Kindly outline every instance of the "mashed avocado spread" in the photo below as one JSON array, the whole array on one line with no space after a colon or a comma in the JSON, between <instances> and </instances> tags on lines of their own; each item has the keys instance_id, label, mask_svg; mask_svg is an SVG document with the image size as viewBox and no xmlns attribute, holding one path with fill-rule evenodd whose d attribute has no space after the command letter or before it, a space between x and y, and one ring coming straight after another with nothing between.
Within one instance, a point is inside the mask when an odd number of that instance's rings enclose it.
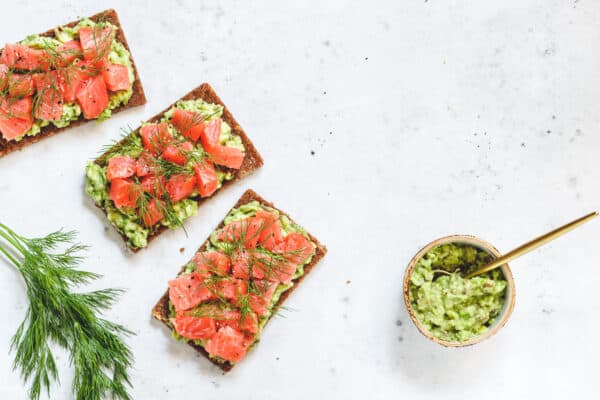
<instances>
[{"instance_id":1,"label":"mashed avocado spread","mask_svg":"<svg viewBox=\"0 0 600 400\"><path fill-rule=\"evenodd\" d=\"M110 62L114 64L120 64L126 66L129 74L129 80L131 84L129 89L110 93L109 102L108 106L100 115L97 119L100 121L109 118L115 108L127 104L133 93L133 84L135 80L135 76L129 51L125 47L122 43L118 42L115 37L112 42L110 51L108 57ZM47 49L51 51L55 50L64 43L70 41L78 39L79 29L84 26L91 27L96 27L97 23L87 18L81 20L78 24L72 27L60 27L55 29L55 37L46 37L35 34L27 37L19 43L37 49ZM76 102L66 103L63 104L63 113L60 119L51 121L47 120L35 119L30 130L14 140L18 141L22 140L25 136L34 136L38 134L42 128L51 124L59 128L67 127L73 121L78 120L82 113L80 106ZM107 22L102 22L102 24L111 26L115 30L119 28Z\"/></svg>"},{"instance_id":2,"label":"mashed avocado spread","mask_svg":"<svg viewBox=\"0 0 600 400\"><path fill-rule=\"evenodd\" d=\"M505 292L507 284L501 271L497 269L466 280L462 275L488 263L492 260L492 255L471 245L450 243L441 245L432 249L419 260L411 274L409 285L409 297L416 317L420 322L433 336L446 341L463 342L480 335L491 327L502 310L505 302Z\"/></svg>"}]
</instances>

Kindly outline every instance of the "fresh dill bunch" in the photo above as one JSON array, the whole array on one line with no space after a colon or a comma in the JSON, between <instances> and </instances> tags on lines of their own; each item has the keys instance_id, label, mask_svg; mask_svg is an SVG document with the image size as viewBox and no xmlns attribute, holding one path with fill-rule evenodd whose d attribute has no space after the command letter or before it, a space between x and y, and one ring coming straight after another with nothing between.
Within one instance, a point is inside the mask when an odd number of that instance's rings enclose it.
<instances>
[{"instance_id":1,"label":"fresh dill bunch","mask_svg":"<svg viewBox=\"0 0 600 400\"><path fill-rule=\"evenodd\" d=\"M62 347L69 353L70 363L75 369L72 389L76 400L100 400L108 397L121 400L131 400L128 390L131 386L128 371L133 362L133 354L123 338L133 333L123 327L98 316L104 311L110 308L123 291L119 289L105 289L88 292L75 292L74 289L100 278L98 274L77 269L83 259L81 253L88 247L75 243L76 233L59 230L41 238L24 238L5 225L0 223L0 254L19 271L25 283L29 304L25 317L11 341L11 350L15 355L13 368L20 370L22 379L30 384L29 393L30 400L38 400L43 390L49 395L52 382L60 381L52 349L53 344Z\"/></svg>"}]
</instances>

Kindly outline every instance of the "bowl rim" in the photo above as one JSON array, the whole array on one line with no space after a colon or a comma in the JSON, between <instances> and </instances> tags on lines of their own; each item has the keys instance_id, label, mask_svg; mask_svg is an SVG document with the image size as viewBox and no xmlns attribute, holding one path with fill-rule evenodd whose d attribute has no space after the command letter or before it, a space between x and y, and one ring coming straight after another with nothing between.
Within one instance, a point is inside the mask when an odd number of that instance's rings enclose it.
<instances>
[{"instance_id":1,"label":"bowl rim","mask_svg":"<svg viewBox=\"0 0 600 400\"><path fill-rule=\"evenodd\" d=\"M513 311L515 304L515 285L512 273L508 264L504 264L500 267L504 275L507 282L507 291L505 304L499 318L496 321L492 327L482 334L463 342L455 341L447 341L433 336L421 323L416 316L409 298L409 284L411 274L417 263L427 252L433 248L443 244L454 243L460 243L472 245L486 251L495 257L500 257L501 253L490 243L475 236L469 235L457 235L444 236L429 243L419 250L411 260L406 268L403 283L403 295L406 308L412 321L420 332L429 339L445 347L464 347L473 345L481 342L496 334L507 322Z\"/></svg>"}]
</instances>

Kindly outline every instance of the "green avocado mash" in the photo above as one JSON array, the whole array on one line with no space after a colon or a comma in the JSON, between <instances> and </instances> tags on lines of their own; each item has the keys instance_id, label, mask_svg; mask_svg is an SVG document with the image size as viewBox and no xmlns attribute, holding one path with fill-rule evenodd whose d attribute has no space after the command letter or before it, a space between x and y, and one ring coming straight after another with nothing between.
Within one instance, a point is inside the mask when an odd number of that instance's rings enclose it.
<instances>
[{"instance_id":1,"label":"green avocado mash","mask_svg":"<svg viewBox=\"0 0 600 400\"><path fill-rule=\"evenodd\" d=\"M198 203L197 201L187 198L189 199L184 199L178 202L173 204L173 211L177 217L178 221L183 221L192 216L197 215ZM176 228L168 219L164 219L161 223L165 226Z\"/></svg>"},{"instance_id":2,"label":"green avocado mash","mask_svg":"<svg viewBox=\"0 0 600 400\"><path fill-rule=\"evenodd\" d=\"M171 109L166 112L163 119L164 121L169 120L172 116L174 108L177 108L181 110L194 111L199 113L205 120L209 121L216 118L221 118L223 110L223 106L217 104L205 102L204 100L200 99L193 99L191 100L182 100L176 103L175 107Z\"/></svg>"},{"instance_id":3,"label":"green avocado mash","mask_svg":"<svg viewBox=\"0 0 600 400\"><path fill-rule=\"evenodd\" d=\"M127 90L118 91L110 94L108 107L97 117L98 122L108 118L112 115L112 110L122 105L127 104L133 93L133 84L135 77L130 54L123 44L119 42L115 38L112 43L108 58L111 63L125 65L128 70L131 87ZM73 27L60 27L55 29L55 38L36 35L29 35L19 43L37 49L46 49L55 50L64 43L73 40L77 40L79 29L83 26L93 27L98 24L86 18ZM14 140L19 141L28 136L34 136L38 134L42 128L49 125L50 123L59 128L65 127L79 118L82 112L80 106L75 102L63 104L63 112L62 117L58 120L49 121L35 119L30 130ZM102 21L102 24L109 25L116 29L118 27Z\"/></svg>"},{"instance_id":4,"label":"green avocado mash","mask_svg":"<svg viewBox=\"0 0 600 400\"><path fill-rule=\"evenodd\" d=\"M409 298L417 319L433 336L446 341L463 342L480 335L491 327L502 310L505 302L505 293L507 282L499 269L468 279L463 278L461 274L466 273L486 264L492 260L492 256L485 251L470 245L450 243L438 246L426 253L417 263L410 277L409 288Z\"/></svg>"},{"instance_id":5,"label":"green avocado mash","mask_svg":"<svg viewBox=\"0 0 600 400\"><path fill-rule=\"evenodd\" d=\"M141 138L135 131L125 137L122 142L114 145L100 158L95 162L89 163L86 169L85 191L94 201L97 205L106 209L109 219L116 229L128 238L128 245L133 248L145 247L147 243L147 237L161 225L174 229L181 225L183 221L197 213L199 193L195 190L188 198L172 204L170 208L169 218L165 218L157 225L151 228L145 228L139 216L131 210L120 210L115 207L108 193L109 183L106 177L106 167L109 159L118 156L124 155L136 158L142 153L143 149ZM223 110L221 105L208 103L200 99L180 101L173 108L166 112L161 121L169 123L169 130L174 138L181 140L185 139L170 122L174 108L199 112L206 120L221 117ZM244 149L241 138L233 133L228 124L223 121L220 139L221 144ZM196 157L190 155L190 161L183 167L188 173L193 174L194 159L202 157L205 153L202 147L198 145L191 151ZM216 171L218 182L217 188L220 188L225 181L233 179L234 175L231 171L224 171L218 168ZM286 217L282 217L282 224L284 231L288 232L295 229Z\"/></svg>"},{"instance_id":6,"label":"green avocado mash","mask_svg":"<svg viewBox=\"0 0 600 400\"><path fill-rule=\"evenodd\" d=\"M86 169L86 173L85 190L88 195L92 198L97 205L101 205L107 197L106 188L107 181L106 176L106 169L102 167L95 163L89 163Z\"/></svg>"},{"instance_id":7,"label":"green avocado mash","mask_svg":"<svg viewBox=\"0 0 600 400\"><path fill-rule=\"evenodd\" d=\"M116 227L118 231L125 235L128 239L132 247L137 248L141 248L147 246L147 239L149 230L136 222L134 217L123 213L114 207L110 202L106 202L105 204L108 220Z\"/></svg>"},{"instance_id":8,"label":"green avocado mash","mask_svg":"<svg viewBox=\"0 0 600 400\"><path fill-rule=\"evenodd\" d=\"M37 49L49 49L56 50L63 42L54 38L34 34L28 36L23 40L20 43L29 47Z\"/></svg>"},{"instance_id":9,"label":"green avocado mash","mask_svg":"<svg viewBox=\"0 0 600 400\"><path fill-rule=\"evenodd\" d=\"M140 224L136 215L123 212L115 208L108 195L107 188L106 168L92 162L87 165L86 172L85 191L94 201L97 205L103 207L106 211L108 219L117 230L128 238L129 246L137 248L147 246L147 238L150 231Z\"/></svg>"}]
</instances>

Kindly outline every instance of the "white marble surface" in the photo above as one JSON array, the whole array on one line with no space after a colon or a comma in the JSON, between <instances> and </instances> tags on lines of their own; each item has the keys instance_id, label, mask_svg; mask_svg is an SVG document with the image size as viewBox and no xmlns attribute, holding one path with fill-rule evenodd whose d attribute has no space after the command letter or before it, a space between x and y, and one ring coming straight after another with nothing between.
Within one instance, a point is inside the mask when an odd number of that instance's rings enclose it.
<instances>
[{"instance_id":1,"label":"white marble surface","mask_svg":"<svg viewBox=\"0 0 600 400\"><path fill-rule=\"evenodd\" d=\"M518 302L509 324L494 338L469 349L444 349L424 339L411 324L401 298L402 271L414 253L430 240L452 233L477 234L505 251L531 237L600 206L599 164L600 2L591 0L422 1L300 1L171 2L153 1L13 1L0 12L0 37L5 43L111 6L119 12L149 100L147 106L119 114L107 122L79 127L0 160L0 220L27 234L42 234L61 226L80 230L82 241L93 246L85 267L106 275L97 286L118 286L130 289L108 316L127 325L138 334L130 340L136 356L132 394L135 399L227 398L258 399L356 398L389 399L552 398L597 396L600 317L600 270L597 255L600 220L590 224L529 256L513 263ZM171 340L166 330L150 318L150 310L171 278L245 189L251 187L278 204L329 246L329 255L288 301L294 311L268 325L258 349L226 377L186 346ZM102 145L118 137L120 127L137 124L203 81L213 84L267 160L262 171L213 198L187 226L188 234L170 231L137 256L125 253L121 241L83 193L83 167ZM0 327L0 393L3 399L26 399L18 374L12 371L8 343L26 309L26 298L18 274L3 265L0 271L0 303L4 305ZM63 385L55 389L51 399L70 399L70 370L63 355L59 361Z\"/></svg>"}]
</instances>

